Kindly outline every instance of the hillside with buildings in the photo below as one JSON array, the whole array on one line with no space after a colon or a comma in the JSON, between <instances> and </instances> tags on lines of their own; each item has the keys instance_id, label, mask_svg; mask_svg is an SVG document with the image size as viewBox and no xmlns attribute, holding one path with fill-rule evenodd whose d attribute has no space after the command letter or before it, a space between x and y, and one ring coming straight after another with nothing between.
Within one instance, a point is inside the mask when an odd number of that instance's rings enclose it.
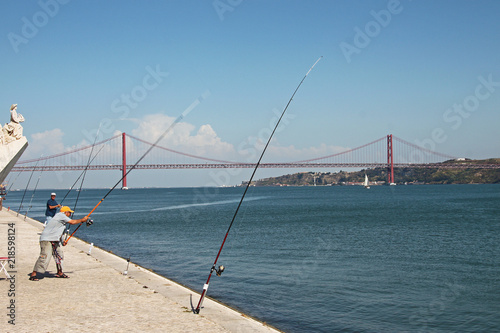
<instances>
[{"instance_id":1,"label":"hillside with buildings","mask_svg":"<svg viewBox=\"0 0 500 333\"><path fill-rule=\"evenodd\" d=\"M477 160L467 160L447 161L447 163L453 163L464 166L456 169L450 168L413 168L409 167L399 168L394 168L394 175L396 184L485 184L500 183L500 168L487 169L467 168L468 164L500 165L500 158L495 159ZM361 185L364 180L365 174L369 177L370 185L382 185L386 184L387 176L387 168L375 168L351 172L347 171L331 172L303 172L275 177L267 178L254 181L252 185L259 186L308 186L355 185Z\"/></svg>"}]
</instances>

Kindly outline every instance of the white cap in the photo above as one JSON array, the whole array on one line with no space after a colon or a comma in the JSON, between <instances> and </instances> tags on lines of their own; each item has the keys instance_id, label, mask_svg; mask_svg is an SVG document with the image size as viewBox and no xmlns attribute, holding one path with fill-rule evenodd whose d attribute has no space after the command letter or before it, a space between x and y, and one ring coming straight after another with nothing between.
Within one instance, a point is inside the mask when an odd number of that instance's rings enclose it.
<instances>
[{"instance_id":1,"label":"white cap","mask_svg":"<svg viewBox=\"0 0 500 333\"><path fill-rule=\"evenodd\" d=\"M56 196L56 193L51 193L51 196Z\"/></svg>"}]
</instances>

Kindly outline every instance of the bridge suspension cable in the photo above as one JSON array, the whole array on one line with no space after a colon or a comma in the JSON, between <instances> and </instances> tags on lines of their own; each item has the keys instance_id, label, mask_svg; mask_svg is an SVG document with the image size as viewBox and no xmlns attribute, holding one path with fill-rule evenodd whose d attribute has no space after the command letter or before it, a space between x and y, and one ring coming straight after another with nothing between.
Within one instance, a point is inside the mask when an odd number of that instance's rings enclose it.
<instances>
[{"instance_id":1,"label":"bridge suspension cable","mask_svg":"<svg viewBox=\"0 0 500 333\"><path fill-rule=\"evenodd\" d=\"M127 164L126 160L135 160L146 151L154 148L152 153L139 164L134 167L138 169L194 169L255 168L255 163L232 161L197 155L191 152L183 152L152 143L132 135L122 133L95 143L102 152L91 165L87 166L88 151L93 145L87 145L56 154L35 159L21 160L13 167L12 172L40 171L41 167L35 163L42 160L47 162L44 167L43 171L62 171L83 170L88 166L88 170L120 170L123 176L132 166ZM464 162L460 163L443 163L450 160L455 160L455 157L418 146L393 135L388 135L354 148L324 156L296 161L286 161L270 163L261 163L261 168L355 168L423 167L458 168L500 168L498 164L476 164ZM391 136L390 149L386 140ZM126 177L121 185L126 186ZM394 181L392 177L387 181Z\"/></svg>"}]
</instances>

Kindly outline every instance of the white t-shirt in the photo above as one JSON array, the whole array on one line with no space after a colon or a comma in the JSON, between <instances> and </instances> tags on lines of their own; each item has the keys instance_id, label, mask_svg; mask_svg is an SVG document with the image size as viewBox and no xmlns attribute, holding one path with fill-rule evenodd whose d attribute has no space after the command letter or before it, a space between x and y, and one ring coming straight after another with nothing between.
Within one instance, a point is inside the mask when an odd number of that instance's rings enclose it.
<instances>
[{"instance_id":1,"label":"white t-shirt","mask_svg":"<svg viewBox=\"0 0 500 333\"><path fill-rule=\"evenodd\" d=\"M48 222L40 237L40 241L59 241L65 229L66 225L71 219L64 214L66 213L59 212Z\"/></svg>"}]
</instances>

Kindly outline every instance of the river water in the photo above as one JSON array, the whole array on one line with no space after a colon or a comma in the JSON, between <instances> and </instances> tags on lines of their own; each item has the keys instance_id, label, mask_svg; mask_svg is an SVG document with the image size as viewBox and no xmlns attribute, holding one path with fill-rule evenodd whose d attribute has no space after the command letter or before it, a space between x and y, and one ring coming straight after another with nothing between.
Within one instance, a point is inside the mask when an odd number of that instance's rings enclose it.
<instances>
[{"instance_id":1,"label":"river water","mask_svg":"<svg viewBox=\"0 0 500 333\"><path fill-rule=\"evenodd\" d=\"M287 332L500 332L500 185L423 185L419 186L373 186L367 190L360 186L309 187L251 187L230 232L218 262L227 268L221 277L212 276L208 295ZM113 191L92 215L95 223L90 227L81 227L76 236L131 260L160 274L201 292L244 188L165 188L118 190ZM107 191L103 188L81 191L75 217L80 218L94 207ZM37 190L28 215L43 221L45 206L51 190ZM3 205L18 210L23 191L11 191ZM76 195L74 190L63 203L73 207ZM32 194L28 190L23 206L28 207ZM59 189L57 199L61 200L65 193Z\"/></svg>"}]
</instances>

